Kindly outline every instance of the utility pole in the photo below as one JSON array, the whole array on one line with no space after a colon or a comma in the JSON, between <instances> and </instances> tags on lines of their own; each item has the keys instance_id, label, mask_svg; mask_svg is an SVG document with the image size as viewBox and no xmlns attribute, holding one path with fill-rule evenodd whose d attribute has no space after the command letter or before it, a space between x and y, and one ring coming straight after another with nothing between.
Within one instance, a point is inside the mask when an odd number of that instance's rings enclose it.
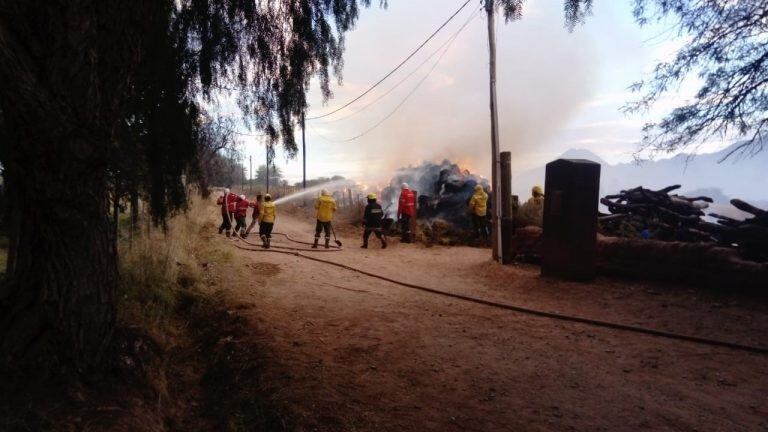
<instances>
[{"instance_id":1,"label":"utility pole","mask_svg":"<svg viewBox=\"0 0 768 432\"><path fill-rule=\"evenodd\" d=\"M499 177L500 168L498 120L496 90L496 52L495 21L494 17L495 7L495 0L485 0L485 6L487 14L488 24L489 54L490 94L491 128L492 162L492 191L493 197L492 206L493 259L500 262L502 258L501 245L501 188Z\"/></svg>"},{"instance_id":2,"label":"utility pole","mask_svg":"<svg viewBox=\"0 0 768 432\"><path fill-rule=\"evenodd\" d=\"M305 131L305 114L302 110L301 118L302 140L302 147L303 169L303 176L302 189L305 190L306 188L306 154Z\"/></svg>"},{"instance_id":3,"label":"utility pole","mask_svg":"<svg viewBox=\"0 0 768 432\"><path fill-rule=\"evenodd\" d=\"M252 155L249 155L249 193L252 194L253 190L253 185L252 166Z\"/></svg>"},{"instance_id":4,"label":"utility pole","mask_svg":"<svg viewBox=\"0 0 768 432\"><path fill-rule=\"evenodd\" d=\"M266 155L266 192L268 195L269 191L270 176L270 172L269 168L270 164L269 152L270 148L269 144L267 144Z\"/></svg>"}]
</instances>

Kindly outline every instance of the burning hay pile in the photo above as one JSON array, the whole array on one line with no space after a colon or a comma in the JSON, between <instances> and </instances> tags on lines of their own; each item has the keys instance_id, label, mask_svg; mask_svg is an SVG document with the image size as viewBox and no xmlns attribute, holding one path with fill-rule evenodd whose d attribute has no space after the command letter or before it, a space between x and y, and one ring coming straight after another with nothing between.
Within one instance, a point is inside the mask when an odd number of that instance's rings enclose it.
<instances>
[{"instance_id":1,"label":"burning hay pile","mask_svg":"<svg viewBox=\"0 0 768 432\"><path fill-rule=\"evenodd\" d=\"M752 206L740 200L731 200L731 204L737 208L755 216L742 221L715 214L708 215L716 218L718 223L707 222L703 219L704 211L713 200L707 196L691 197L669 193L680 188L679 184L656 191L639 187L601 198L600 203L607 207L610 214L601 214L599 218L599 227L601 232L606 235L619 237L652 239L666 241L713 243L728 247L736 247L744 258L759 261L768 260L768 212Z\"/></svg>"},{"instance_id":2,"label":"burning hay pile","mask_svg":"<svg viewBox=\"0 0 768 432\"><path fill-rule=\"evenodd\" d=\"M429 243L444 244L455 244L466 243L470 238L471 221L467 212L467 205L478 183L489 189L487 180L460 168L457 164L445 160L439 164L424 162L418 166L401 169L391 180L389 186L381 190L381 200L387 217L396 218L397 207L401 184L406 182L417 195L417 218L422 239Z\"/></svg>"}]
</instances>

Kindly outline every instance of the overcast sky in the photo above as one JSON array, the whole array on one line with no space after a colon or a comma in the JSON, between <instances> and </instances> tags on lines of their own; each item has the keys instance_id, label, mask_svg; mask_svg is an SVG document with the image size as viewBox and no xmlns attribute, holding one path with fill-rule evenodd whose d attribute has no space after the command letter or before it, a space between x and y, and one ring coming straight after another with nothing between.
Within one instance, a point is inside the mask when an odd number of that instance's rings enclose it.
<instances>
[{"instance_id":1,"label":"overcast sky","mask_svg":"<svg viewBox=\"0 0 768 432\"><path fill-rule=\"evenodd\" d=\"M646 116L627 117L618 110L634 97L626 88L647 75L658 61L669 57L681 43L660 24L641 29L633 20L630 0L595 0L593 16L570 34L564 26L562 0L527 0L523 20L505 24L502 18L497 22L498 90L501 150L513 151L513 170L520 171L547 163L570 148L589 149L610 163L631 161L643 123L685 100L695 90L691 85L668 97ZM439 161L446 158L484 176L490 176L490 135L488 97L488 62L487 23L484 11L475 16L444 52L438 50L473 14L477 2L473 2L397 74L357 103L329 117L307 123L307 177L341 175L367 181L388 180L396 168L426 160ZM310 117L331 111L363 92L403 59L464 2L460 0L391 0L388 9L363 9L356 29L348 34L342 85L333 85L334 97L325 106L315 85L310 93ZM276 161L291 182L301 180L301 156L288 162L280 149ZM244 154L263 164L265 150L259 138L243 137ZM388 119L358 140L342 142L372 128L390 114ZM392 87L414 70L413 74L392 91ZM717 150L717 144L703 150Z\"/></svg>"}]
</instances>

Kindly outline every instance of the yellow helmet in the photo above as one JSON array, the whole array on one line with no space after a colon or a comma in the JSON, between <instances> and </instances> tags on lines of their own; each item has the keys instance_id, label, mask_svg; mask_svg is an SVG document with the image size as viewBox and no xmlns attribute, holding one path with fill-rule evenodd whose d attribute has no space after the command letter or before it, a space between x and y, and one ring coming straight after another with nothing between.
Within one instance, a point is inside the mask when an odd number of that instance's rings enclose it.
<instances>
[{"instance_id":1,"label":"yellow helmet","mask_svg":"<svg viewBox=\"0 0 768 432\"><path fill-rule=\"evenodd\" d=\"M370 193L369 195L368 193L367 199L372 200L373 200L377 199L377 195L374 193Z\"/></svg>"},{"instance_id":2,"label":"yellow helmet","mask_svg":"<svg viewBox=\"0 0 768 432\"><path fill-rule=\"evenodd\" d=\"M480 192L478 191L483 191L483 186L479 184L478 183L475 187L475 191Z\"/></svg>"},{"instance_id":3,"label":"yellow helmet","mask_svg":"<svg viewBox=\"0 0 768 432\"><path fill-rule=\"evenodd\" d=\"M544 194L543 188L537 185L532 188L532 194L534 195L538 195L543 196Z\"/></svg>"}]
</instances>

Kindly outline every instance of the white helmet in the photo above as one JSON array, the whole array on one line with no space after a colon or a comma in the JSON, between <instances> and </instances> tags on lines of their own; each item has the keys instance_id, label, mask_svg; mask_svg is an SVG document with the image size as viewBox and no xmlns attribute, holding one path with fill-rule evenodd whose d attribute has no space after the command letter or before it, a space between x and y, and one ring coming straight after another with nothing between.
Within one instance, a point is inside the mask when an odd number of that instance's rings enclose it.
<instances>
[{"instance_id":1,"label":"white helmet","mask_svg":"<svg viewBox=\"0 0 768 432\"><path fill-rule=\"evenodd\" d=\"M239 196L240 198L244 200L246 198L244 194L243 194Z\"/></svg>"},{"instance_id":2,"label":"white helmet","mask_svg":"<svg viewBox=\"0 0 768 432\"><path fill-rule=\"evenodd\" d=\"M404 189L409 189L409 187L408 183L404 183L406 182L402 183L401 188Z\"/></svg>"},{"instance_id":3,"label":"white helmet","mask_svg":"<svg viewBox=\"0 0 768 432\"><path fill-rule=\"evenodd\" d=\"M230 189L228 188L224 188L224 194L228 194L230 193Z\"/></svg>"}]
</instances>

